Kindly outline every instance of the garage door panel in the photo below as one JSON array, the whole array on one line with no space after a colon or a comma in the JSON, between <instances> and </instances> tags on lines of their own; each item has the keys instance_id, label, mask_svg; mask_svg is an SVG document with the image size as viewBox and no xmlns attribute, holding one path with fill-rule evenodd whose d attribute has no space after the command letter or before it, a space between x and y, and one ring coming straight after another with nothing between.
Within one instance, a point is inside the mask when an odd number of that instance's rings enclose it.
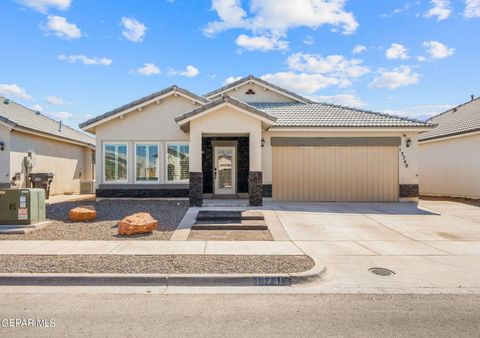
<instances>
[{"instance_id":1,"label":"garage door panel","mask_svg":"<svg viewBox=\"0 0 480 338\"><path fill-rule=\"evenodd\" d=\"M398 147L392 146L274 146L273 151L273 199L280 201L398 201Z\"/></svg>"}]
</instances>

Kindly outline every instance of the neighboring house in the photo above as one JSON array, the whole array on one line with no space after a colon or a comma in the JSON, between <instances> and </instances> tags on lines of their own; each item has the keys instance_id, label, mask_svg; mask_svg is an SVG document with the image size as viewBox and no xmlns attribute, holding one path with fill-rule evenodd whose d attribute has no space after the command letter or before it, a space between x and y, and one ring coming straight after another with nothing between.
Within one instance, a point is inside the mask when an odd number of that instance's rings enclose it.
<instances>
[{"instance_id":1,"label":"neighboring house","mask_svg":"<svg viewBox=\"0 0 480 338\"><path fill-rule=\"evenodd\" d=\"M10 100L0 96L0 187L11 187L24 188L29 186L28 173L54 173L50 194L81 193L81 182L84 187L84 192L88 191L88 185L93 185L94 173L94 167L95 139L79 131L75 130L37 112L20 105Z\"/></svg>"},{"instance_id":2,"label":"neighboring house","mask_svg":"<svg viewBox=\"0 0 480 338\"><path fill-rule=\"evenodd\" d=\"M249 197L250 205L262 205L262 197L271 197L277 201L397 201L401 198L414 198L418 197L417 146L417 133L430 129L429 125L419 121L334 105L316 103L251 75L203 96L199 96L178 87L173 86L135 101L80 124L81 129L97 135L97 197L190 197L191 205L201 205L204 197Z\"/></svg>"},{"instance_id":3,"label":"neighboring house","mask_svg":"<svg viewBox=\"0 0 480 338\"><path fill-rule=\"evenodd\" d=\"M420 191L422 195L480 198L480 99L472 97L471 101L458 106L430 119L428 122L439 124L436 128L420 135Z\"/></svg>"}]
</instances>

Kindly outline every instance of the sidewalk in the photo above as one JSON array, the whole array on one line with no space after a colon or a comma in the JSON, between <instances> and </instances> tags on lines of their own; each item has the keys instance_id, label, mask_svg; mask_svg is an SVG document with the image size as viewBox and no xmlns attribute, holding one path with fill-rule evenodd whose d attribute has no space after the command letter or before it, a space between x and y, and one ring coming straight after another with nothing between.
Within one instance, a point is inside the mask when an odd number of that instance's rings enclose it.
<instances>
[{"instance_id":1,"label":"sidewalk","mask_svg":"<svg viewBox=\"0 0 480 338\"><path fill-rule=\"evenodd\" d=\"M245 241L241 242L235 241L0 241L0 255L97 255L101 254L114 255L203 255L207 254L216 255L304 255L305 253L294 243L290 241Z\"/></svg>"}]
</instances>

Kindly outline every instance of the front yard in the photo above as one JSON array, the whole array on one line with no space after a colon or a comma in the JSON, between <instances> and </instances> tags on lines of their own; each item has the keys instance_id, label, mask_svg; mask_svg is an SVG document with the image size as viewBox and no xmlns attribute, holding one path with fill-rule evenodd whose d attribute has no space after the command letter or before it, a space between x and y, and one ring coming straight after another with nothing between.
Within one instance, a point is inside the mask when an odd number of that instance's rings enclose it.
<instances>
[{"instance_id":1,"label":"front yard","mask_svg":"<svg viewBox=\"0 0 480 338\"><path fill-rule=\"evenodd\" d=\"M175 230L185 214L189 207L188 201L142 200L101 200L97 202L93 201L81 201L57 203L47 206L47 218L52 221L49 225L42 229L28 233L19 235L0 235L0 240L126 240L130 239L139 240L169 240L172 234ZM157 230L150 234L141 234L129 236L119 236L117 230L117 223L124 217L137 212L149 212L158 222ZM97 212L97 219L93 222L85 222L75 223L68 220L68 213L70 209L83 205L89 205L94 206Z\"/></svg>"}]
</instances>

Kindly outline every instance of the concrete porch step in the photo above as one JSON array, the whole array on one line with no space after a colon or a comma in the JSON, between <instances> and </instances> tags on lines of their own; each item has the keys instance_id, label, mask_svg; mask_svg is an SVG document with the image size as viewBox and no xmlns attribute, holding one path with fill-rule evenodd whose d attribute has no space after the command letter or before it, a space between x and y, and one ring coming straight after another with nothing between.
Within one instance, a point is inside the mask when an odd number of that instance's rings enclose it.
<instances>
[{"instance_id":1,"label":"concrete porch step","mask_svg":"<svg viewBox=\"0 0 480 338\"><path fill-rule=\"evenodd\" d=\"M264 220L264 216L261 212L248 210L249 211L224 210L201 210L198 214L196 220L199 221L227 221L256 220Z\"/></svg>"},{"instance_id":2,"label":"concrete porch step","mask_svg":"<svg viewBox=\"0 0 480 338\"><path fill-rule=\"evenodd\" d=\"M247 210L243 211L239 210L202 210L198 213L195 224L194 223L191 230L268 230L268 227L265 223L263 214L261 212L253 210Z\"/></svg>"},{"instance_id":3,"label":"concrete porch step","mask_svg":"<svg viewBox=\"0 0 480 338\"><path fill-rule=\"evenodd\" d=\"M262 221L243 221L245 222L231 223L196 223L192 226L191 230L268 230L268 226Z\"/></svg>"}]
</instances>

